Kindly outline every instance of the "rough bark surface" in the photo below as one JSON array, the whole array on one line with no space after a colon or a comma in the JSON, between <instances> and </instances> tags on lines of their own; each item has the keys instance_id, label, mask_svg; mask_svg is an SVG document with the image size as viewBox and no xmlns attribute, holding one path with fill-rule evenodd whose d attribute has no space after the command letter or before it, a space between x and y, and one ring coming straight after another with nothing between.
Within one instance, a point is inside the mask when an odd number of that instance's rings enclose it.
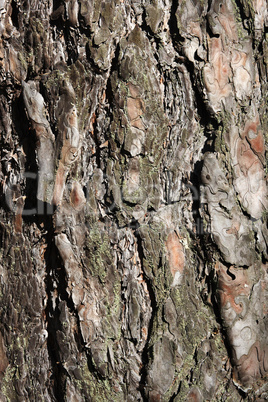
<instances>
[{"instance_id":1,"label":"rough bark surface","mask_svg":"<svg viewBox=\"0 0 268 402\"><path fill-rule=\"evenodd\" d=\"M268 401L268 342L267 167L266 162L268 135L267 79L268 57L268 16L266 0L103 0L0 0L0 125L1 133L0 196L0 236L1 242L0 287L0 401Z\"/></svg>"}]
</instances>

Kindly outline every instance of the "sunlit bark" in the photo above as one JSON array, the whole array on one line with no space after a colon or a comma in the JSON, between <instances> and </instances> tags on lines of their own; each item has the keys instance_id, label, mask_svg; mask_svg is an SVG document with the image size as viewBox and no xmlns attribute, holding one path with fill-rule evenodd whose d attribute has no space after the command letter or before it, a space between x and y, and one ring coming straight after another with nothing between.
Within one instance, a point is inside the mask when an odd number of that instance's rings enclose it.
<instances>
[{"instance_id":1,"label":"sunlit bark","mask_svg":"<svg viewBox=\"0 0 268 402\"><path fill-rule=\"evenodd\" d=\"M1 149L0 222L1 255L0 270L0 401L231 401L268 399L268 346L267 163L267 116L268 14L266 0L141 0L113 0L109 1L85 0L1 0L0 5L0 69L1 75L0 108Z\"/></svg>"}]
</instances>

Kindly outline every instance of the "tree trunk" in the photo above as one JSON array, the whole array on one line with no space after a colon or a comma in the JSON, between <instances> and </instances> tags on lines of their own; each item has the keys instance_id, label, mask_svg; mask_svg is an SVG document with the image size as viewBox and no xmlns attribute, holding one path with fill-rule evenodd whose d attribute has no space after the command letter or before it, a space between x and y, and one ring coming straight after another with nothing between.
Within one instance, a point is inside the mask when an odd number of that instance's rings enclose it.
<instances>
[{"instance_id":1,"label":"tree trunk","mask_svg":"<svg viewBox=\"0 0 268 402\"><path fill-rule=\"evenodd\" d=\"M0 401L268 401L268 288L266 155L268 122L267 115L268 17L266 0L113 0L109 1L87 0L1 0L0 47L1 88L0 92L1 136L0 236L1 241L0 286Z\"/></svg>"}]
</instances>

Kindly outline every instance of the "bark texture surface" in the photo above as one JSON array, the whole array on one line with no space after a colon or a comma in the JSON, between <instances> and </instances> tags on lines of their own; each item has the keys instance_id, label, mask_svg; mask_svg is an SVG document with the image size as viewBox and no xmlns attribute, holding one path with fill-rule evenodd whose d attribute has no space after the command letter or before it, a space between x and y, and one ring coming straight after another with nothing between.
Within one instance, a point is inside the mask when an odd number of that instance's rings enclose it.
<instances>
[{"instance_id":1,"label":"bark texture surface","mask_svg":"<svg viewBox=\"0 0 268 402\"><path fill-rule=\"evenodd\" d=\"M267 0L103 0L0 0L0 126L1 134L0 195L0 235L1 247L0 282L0 401L263 401L268 400L268 329L267 178L268 108L267 104L268 32Z\"/></svg>"}]
</instances>

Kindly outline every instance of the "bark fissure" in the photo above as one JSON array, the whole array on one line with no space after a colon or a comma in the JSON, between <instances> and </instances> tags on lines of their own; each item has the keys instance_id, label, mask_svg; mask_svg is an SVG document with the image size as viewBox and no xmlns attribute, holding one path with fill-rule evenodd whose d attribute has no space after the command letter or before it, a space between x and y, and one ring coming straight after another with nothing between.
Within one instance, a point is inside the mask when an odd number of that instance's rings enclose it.
<instances>
[{"instance_id":1,"label":"bark fissure","mask_svg":"<svg viewBox=\"0 0 268 402\"><path fill-rule=\"evenodd\" d=\"M150 350L151 334L152 336L154 322L157 316L157 311L158 309L153 288L149 278L147 278L144 270L143 263L144 258L145 258L143 250L142 239L137 228L135 234L137 240L137 244L141 267L142 274L146 282L149 293L150 300L150 304L152 308L152 314L148 326L147 338L143 349L141 357L142 361L142 366L140 370L140 377L139 388L144 399L146 400L146 394L145 390L146 382L146 378L148 374L147 370L147 366L150 361Z\"/></svg>"}]
</instances>

